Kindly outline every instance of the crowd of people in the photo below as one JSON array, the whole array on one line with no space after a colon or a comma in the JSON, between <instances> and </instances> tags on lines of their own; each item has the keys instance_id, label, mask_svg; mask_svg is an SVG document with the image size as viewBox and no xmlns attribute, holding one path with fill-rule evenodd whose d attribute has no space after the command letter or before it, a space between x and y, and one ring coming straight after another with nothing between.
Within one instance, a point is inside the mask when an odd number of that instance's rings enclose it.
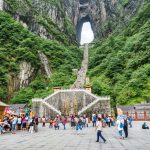
<instances>
[{"instance_id":1,"label":"crowd of people","mask_svg":"<svg viewBox=\"0 0 150 150\"><path fill-rule=\"evenodd\" d=\"M42 127L46 127L46 123L49 123L49 128L52 128L56 130L62 128L65 130L69 127L67 126L66 128L66 124L70 123L71 128L77 131L77 134L85 128L87 128L91 125L89 124L92 123L91 126L96 128L97 134L97 138L96 142L99 142L99 138L101 138L106 144L106 140L103 136L102 133L102 129L106 127L110 128L112 126L116 126L118 130L118 134L121 140L128 137L128 125L131 129L132 127L132 122L133 120L131 116L129 117L125 116L127 115L118 116L116 119L111 116L103 116L100 114L93 113L91 116L84 115L78 116L80 115L60 116L58 115L54 118L49 118L49 119L44 116L41 118L40 118L36 115L32 116L28 114L25 114L21 116L19 115L8 115L4 116L3 120L0 120L0 134L7 132L12 132L10 133L15 134L16 132L16 130L24 131L25 130L31 133L36 132L38 132L38 126L39 122L42 122ZM143 125L142 124L142 129L149 129L149 126L148 126L145 121Z\"/></svg>"},{"instance_id":2,"label":"crowd of people","mask_svg":"<svg viewBox=\"0 0 150 150\"><path fill-rule=\"evenodd\" d=\"M22 131L27 130L32 133L33 133L33 131L37 132L38 130L38 124L39 120L37 116L31 116L26 114L25 116L25 114L21 116L16 114L12 115L9 114L5 116L4 117L1 121L0 119L0 134L7 132L12 132L10 133L15 134L16 132L16 130L20 130Z\"/></svg>"}]
</instances>

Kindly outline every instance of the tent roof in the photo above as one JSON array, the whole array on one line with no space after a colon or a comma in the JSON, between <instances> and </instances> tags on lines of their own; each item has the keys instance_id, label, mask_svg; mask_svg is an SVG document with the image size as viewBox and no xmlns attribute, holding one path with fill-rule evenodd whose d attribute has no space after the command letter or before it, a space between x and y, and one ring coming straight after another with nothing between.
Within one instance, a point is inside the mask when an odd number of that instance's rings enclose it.
<instances>
[{"instance_id":1,"label":"tent roof","mask_svg":"<svg viewBox=\"0 0 150 150\"><path fill-rule=\"evenodd\" d=\"M28 104L11 104L10 107L11 108L9 109L16 110L20 108L21 109L25 109L27 105Z\"/></svg>"},{"instance_id":2,"label":"tent roof","mask_svg":"<svg viewBox=\"0 0 150 150\"><path fill-rule=\"evenodd\" d=\"M5 107L10 106L6 104L1 101L0 102L0 106L1 106Z\"/></svg>"}]
</instances>

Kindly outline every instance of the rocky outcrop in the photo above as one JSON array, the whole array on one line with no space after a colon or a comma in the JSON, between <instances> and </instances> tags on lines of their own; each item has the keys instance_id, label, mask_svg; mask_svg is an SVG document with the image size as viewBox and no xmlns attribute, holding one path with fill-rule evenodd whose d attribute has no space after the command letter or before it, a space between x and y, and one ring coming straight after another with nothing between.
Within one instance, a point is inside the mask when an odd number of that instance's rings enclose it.
<instances>
[{"instance_id":1,"label":"rocky outcrop","mask_svg":"<svg viewBox=\"0 0 150 150\"><path fill-rule=\"evenodd\" d=\"M116 29L116 27L125 25L129 20L131 17L135 15L140 5L142 4L143 0L130 0L126 1L110 0L80 0L79 9L79 14L77 22L77 37L78 41L80 41L81 35L82 26L84 22L90 22L94 33L94 35L97 39L98 38L104 37L108 35L114 30Z\"/></svg>"},{"instance_id":2,"label":"rocky outcrop","mask_svg":"<svg viewBox=\"0 0 150 150\"><path fill-rule=\"evenodd\" d=\"M72 33L75 33L75 29L70 35L69 31L66 31L66 24L72 23L71 24L73 25L70 26L74 27L74 26L71 20L69 21L71 22L66 22L68 21L66 18L70 19L71 17L72 13L72 9L67 11L65 10L69 8L66 6L65 5L65 0L64 2L60 0L61 1L51 1L39 0L23 1L14 0L14 2L11 6L7 1L5 1L4 6L4 10L8 12L17 20L24 26L27 26L29 30L37 34L43 38L48 39L54 39L63 42L65 42L63 38L65 37L63 36L70 36L69 40L72 42L75 42L75 35ZM62 37L57 35L59 34L63 34L62 39L60 38Z\"/></svg>"},{"instance_id":3,"label":"rocky outcrop","mask_svg":"<svg viewBox=\"0 0 150 150\"><path fill-rule=\"evenodd\" d=\"M45 54L39 51L38 51L41 62L43 67L44 67L45 73L46 73L48 78L50 78L52 74L51 69L50 71L49 63L48 59Z\"/></svg>"},{"instance_id":4,"label":"rocky outcrop","mask_svg":"<svg viewBox=\"0 0 150 150\"><path fill-rule=\"evenodd\" d=\"M3 0L0 0L0 10L3 10Z\"/></svg>"},{"instance_id":5,"label":"rocky outcrop","mask_svg":"<svg viewBox=\"0 0 150 150\"><path fill-rule=\"evenodd\" d=\"M90 22L95 38L104 37L108 35L118 26L122 25L126 25L131 17L135 15L137 11L143 0L128 0L124 1L114 0L62 0L56 1L34 0L30 1L32 2L14 0L18 5L13 8L9 4L5 2L4 9L12 14L17 20L21 21L22 24L26 26L27 25L30 31L37 33L40 37L51 39L56 39L55 35L53 35L57 33L55 32L58 28L58 34L64 33L70 36L71 42L75 41L75 37L74 30L76 27L76 36L79 44L81 38L81 34L82 26L84 22ZM55 30L50 30L53 25L56 27ZM70 30L69 23L74 31L67 31ZM69 21L66 25L66 20ZM16 8L16 10L13 9Z\"/></svg>"},{"instance_id":6,"label":"rocky outcrop","mask_svg":"<svg viewBox=\"0 0 150 150\"><path fill-rule=\"evenodd\" d=\"M20 88L24 87L28 85L30 81L31 76L32 77L34 70L34 69L31 65L31 64L26 62L22 62L20 65L19 81Z\"/></svg>"}]
</instances>

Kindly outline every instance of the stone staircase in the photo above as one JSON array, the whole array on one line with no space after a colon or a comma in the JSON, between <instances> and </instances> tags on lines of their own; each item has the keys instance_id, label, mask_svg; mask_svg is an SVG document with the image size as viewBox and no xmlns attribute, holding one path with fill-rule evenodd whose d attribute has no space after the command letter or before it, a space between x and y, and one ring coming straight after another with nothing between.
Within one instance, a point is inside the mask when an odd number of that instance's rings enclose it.
<instances>
[{"instance_id":1,"label":"stone staircase","mask_svg":"<svg viewBox=\"0 0 150 150\"><path fill-rule=\"evenodd\" d=\"M84 112L93 106L100 101L103 101L110 100L110 97L99 97L98 99L94 100L94 101L83 108L78 112L78 115L82 114Z\"/></svg>"},{"instance_id":2,"label":"stone staircase","mask_svg":"<svg viewBox=\"0 0 150 150\"><path fill-rule=\"evenodd\" d=\"M83 59L80 70L78 71L77 78L73 85L72 85L71 89L83 89L86 78L86 74L88 69L88 44L85 44L84 49L84 54Z\"/></svg>"},{"instance_id":3,"label":"stone staircase","mask_svg":"<svg viewBox=\"0 0 150 150\"><path fill-rule=\"evenodd\" d=\"M104 104L108 102L107 101L111 100L110 99L110 97L99 97L83 89L72 89L67 90L61 90L54 93L43 99L39 99L37 98L32 99L32 110L37 113L41 117L44 115L49 116L49 114L55 115L59 114L60 115L64 113L63 110L62 105L63 107L64 103L66 100L69 101L70 105L72 104L74 100L77 100L80 105L79 104L78 109L77 111L79 115L83 113L90 108L95 105L100 101ZM107 109L108 108L105 108L103 109ZM108 107L109 111L110 109Z\"/></svg>"},{"instance_id":4,"label":"stone staircase","mask_svg":"<svg viewBox=\"0 0 150 150\"><path fill-rule=\"evenodd\" d=\"M61 112L55 108L55 107L51 105L43 99L34 98L33 100L32 98L32 104L37 103L39 103L37 104L43 107L44 106L53 111L57 114L61 115ZM43 112L42 111L42 113L43 113ZM41 116L42 116L42 115L41 114Z\"/></svg>"},{"instance_id":5,"label":"stone staircase","mask_svg":"<svg viewBox=\"0 0 150 150\"><path fill-rule=\"evenodd\" d=\"M42 101L42 103L50 109L57 113L57 114L61 115L61 112L51 105L45 101Z\"/></svg>"}]
</instances>

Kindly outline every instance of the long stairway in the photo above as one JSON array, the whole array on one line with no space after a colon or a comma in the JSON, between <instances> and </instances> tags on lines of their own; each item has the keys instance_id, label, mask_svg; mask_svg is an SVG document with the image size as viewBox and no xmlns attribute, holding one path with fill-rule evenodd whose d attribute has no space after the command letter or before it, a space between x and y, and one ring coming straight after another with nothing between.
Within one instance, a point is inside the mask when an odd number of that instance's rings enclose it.
<instances>
[{"instance_id":1,"label":"long stairway","mask_svg":"<svg viewBox=\"0 0 150 150\"><path fill-rule=\"evenodd\" d=\"M84 54L83 59L80 70L78 71L77 78L73 85L72 85L71 89L83 89L85 81L86 81L86 75L88 68L88 44L85 44L84 49Z\"/></svg>"}]
</instances>

